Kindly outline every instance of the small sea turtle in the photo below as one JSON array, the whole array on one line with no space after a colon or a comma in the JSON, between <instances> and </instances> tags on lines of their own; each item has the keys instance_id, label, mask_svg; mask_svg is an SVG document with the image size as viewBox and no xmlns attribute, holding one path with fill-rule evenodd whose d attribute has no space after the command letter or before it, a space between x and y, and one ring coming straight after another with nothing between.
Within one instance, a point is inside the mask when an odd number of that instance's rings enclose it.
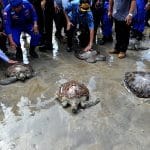
<instances>
[{"instance_id":1,"label":"small sea turtle","mask_svg":"<svg viewBox=\"0 0 150 150\"><path fill-rule=\"evenodd\" d=\"M125 73L125 80L124 80L127 87L128 89L129 87L130 91L134 93L137 97L144 98L150 98L150 72L146 72L138 71L136 72L129 72Z\"/></svg>"},{"instance_id":2,"label":"small sea turtle","mask_svg":"<svg viewBox=\"0 0 150 150\"><path fill-rule=\"evenodd\" d=\"M138 39L133 38L129 40L129 44L128 49L130 50L134 50L138 51L143 50L147 50L150 48L146 46L146 42L137 40Z\"/></svg>"},{"instance_id":3,"label":"small sea turtle","mask_svg":"<svg viewBox=\"0 0 150 150\"><path fill-rule=\"evenodd\" d=\"M61 103L64 108L68 106L69 104L71 107L71 109L73 113L77 113L77 112L79 108L79 107L84 108L85 108L95 105L101 101L98 99L97 99L94 101L89 101L89 91L87 87L83 84L73 80L72 80L70 81L69 81L65 83L60 86L58 91L56 95L56 99Z\"/></svg>"},{"instance_id":4,"label":"small sea turtle","mask_svg":"<svg viewBox=\"0 0 150 150\"><path fill-rule=\"evenodd\" d=\"M80 52L75 53L75 56L79 59L84 60L89 63L96 63L98 61L105 61L106 60L106 56L105 56L101 54L95 50L91 50L91 51L84 52L78 51Z\"/></svg>"},{"instance_id":5,"label":"small sea turtle","mask_svg":"<svg viewBox=\"0 0 150 150\"><path fill-rule=\"evenodd\" d=\"M25 65L21 63L17 63L17 64L12 65L8 67L5 74L6 74L7 78L2 80L0 80L0 84L3 85L7 85L14 82L18 80L25 81L25 80L30 78L33 77L34 73L32 67L29 65Z\"/></svg>"}]
</instances>

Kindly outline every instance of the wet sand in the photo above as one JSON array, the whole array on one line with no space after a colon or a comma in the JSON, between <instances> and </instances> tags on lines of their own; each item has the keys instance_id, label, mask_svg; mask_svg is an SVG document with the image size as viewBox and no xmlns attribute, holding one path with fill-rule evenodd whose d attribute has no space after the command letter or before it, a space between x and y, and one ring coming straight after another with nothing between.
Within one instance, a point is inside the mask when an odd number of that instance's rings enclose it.
<instances>
[{"instance_id":1,"label":"wet sand","mask_svg":"<svg viewBox=\"0 0 150 150\"><path fill-rule=\"evenodd\" d=\"M127 58L121 60L117 58L117 55L111 55L107 61L99 61L95 63L88 63L83 60L77 59L72 52L70 53L66 52L66 45L60 44L58 48L54 43L55 50L52 52L43 53L38 51L40 58L38 59L31 60L31 64L37 75L23 83L19 81L13 84L6 86L0 86L0 150L81 150L149 150L150 146L150 99L138 98L126 89L123 82L125 73L129 71L150 71L150 49L142 51L127 51ZM87 85L90 91L90 100L100 98L101 102L95 106L81 111L76 115L72 114L69 108L67 109L62 108L60 104L53 99L60 84L73 79L79 81ZM94 48L99 50L102 53L108 54L108 51L113 48L113 44L107 44L103 46L95 46ZM0 73L0 79L4 78L4 66ZM150 47L149 37L146 37L146 45Z\"/></svg>"}]
</instances>

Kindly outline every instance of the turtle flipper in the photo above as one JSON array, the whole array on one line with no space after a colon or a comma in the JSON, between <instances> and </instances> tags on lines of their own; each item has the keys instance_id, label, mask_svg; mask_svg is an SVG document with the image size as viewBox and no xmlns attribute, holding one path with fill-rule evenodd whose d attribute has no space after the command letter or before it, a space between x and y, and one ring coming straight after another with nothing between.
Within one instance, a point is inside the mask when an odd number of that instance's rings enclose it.
<instances>
[{"instance_id":1,"label":"turtle flipper","mask_svg":"<svg viewBox=\"0 0 150 150\"><path fill-rule=\"evenodd\" d=\"M63 108L66 108L68 105L67 99L66 101L64 101L61 103Z\"/></svg>"},{"instance_id":2,"label":"turtle flipper","mask_svg":"<svg viewBox=\"0 0 150 150\"><path fill-rule=\"evenodd\" d=\"M94 101L84 101L80 103L82 104L80 104L82 108L87 108L95 105L99 103L100 101L100 99L98 98Z\"/></svg>"},{"instance_id":3,"label":"turtle flipper","mask_svg":"<svg viewBox=\"0 0 150 150\"><path fill-rule=\"evenodd\" d=\"M12 83L16 81L17 81L17 79L15 75L14 77L10 77L2 80L0 80L0 85L7 85Z\"/></svg>"}]
</instances>

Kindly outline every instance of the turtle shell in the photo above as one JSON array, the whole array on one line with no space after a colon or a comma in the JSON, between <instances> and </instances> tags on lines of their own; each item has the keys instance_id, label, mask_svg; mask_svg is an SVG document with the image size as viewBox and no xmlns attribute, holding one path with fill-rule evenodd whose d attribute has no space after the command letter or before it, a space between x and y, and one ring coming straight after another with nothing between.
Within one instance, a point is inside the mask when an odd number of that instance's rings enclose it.
<instances>
[{"instance_id":1,"label":"turtle shell","mask_svg":"<svg viewBox=\"0 0 150 150\"><path fill-rule=\"evenodd\" d=\"M29 65L25 65L21 63L16 63L18 64L15 64L11 66L8 67L6 71L6 76L11 77L15 76L19 79L25 78L23 79L27 78L30 78L32 75L33 74L33 70L31 66Z\"/></svg>"},{"instance_id":2,"label":"turtle shell","mask_svg":"<svg viewBox=\"0 0 150 150\"><path fill-rule=\"evenodd\" d=\"M88 98L89 96L89 91L87 87L83 84L73 80L69 81L63 84L59 87L59 90L57 94L60 100L61 99L64 97L69 98L67 99L80 98L84 96Z\"/></svg>"},{"instance_id":3,"label":"turtle shell","mask_svg":"<svg viewBox=\"0 0 150 150\"><path fill-rule=\"evenodd\" d=\"M136 71L138 72L127 72L125 75L125 83L127 87L128 88L129 88L131 92L133 92L137 97L144 98L150 98L150 72L142 72L138 71L140 72Z\"/></svg>"}]
</instances>

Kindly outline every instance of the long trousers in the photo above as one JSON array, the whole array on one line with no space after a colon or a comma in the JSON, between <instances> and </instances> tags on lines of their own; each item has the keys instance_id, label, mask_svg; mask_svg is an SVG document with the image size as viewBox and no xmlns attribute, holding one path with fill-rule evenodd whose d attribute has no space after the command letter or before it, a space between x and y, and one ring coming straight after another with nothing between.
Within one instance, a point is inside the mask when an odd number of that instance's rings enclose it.
<instances>
[{"instance_id":1,"label":"long trousers","mask_svg":"<svg viewBox=\"0 0 150 150\"><path fill-rule=\"evenodd\" d=\"M119 21L115 19L115 26L116 40L115 49L118 51L122 52L126 52L129 44L130 29L130 26L125 23L127 22L123 21Z\"/></svg>"}]
</instances>

